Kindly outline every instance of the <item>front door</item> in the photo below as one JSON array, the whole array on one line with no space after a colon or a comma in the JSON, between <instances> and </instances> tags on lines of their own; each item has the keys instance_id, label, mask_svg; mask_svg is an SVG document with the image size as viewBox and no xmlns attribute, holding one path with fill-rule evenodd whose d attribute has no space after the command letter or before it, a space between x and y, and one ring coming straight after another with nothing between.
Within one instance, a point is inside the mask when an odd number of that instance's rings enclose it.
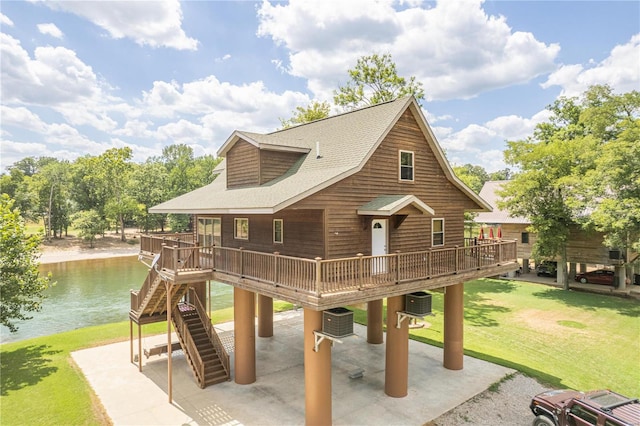
<instances>
[{"instance_id":1,"label":"front door","mask_svg":"<svg viewBox=\"0 0 640 426\"><path fill-rule=\"evenodd\" d=\"M388 219L374 219L372 222L372 228L371 232L372 240L371 244L372 248L372 256L381 256L387 254L388 244L388 235L387 233ZM387 268L387 261L386 257L374 257L372 260L372 274L378 274L386 272Z\"/></svg>"}]
</instances>

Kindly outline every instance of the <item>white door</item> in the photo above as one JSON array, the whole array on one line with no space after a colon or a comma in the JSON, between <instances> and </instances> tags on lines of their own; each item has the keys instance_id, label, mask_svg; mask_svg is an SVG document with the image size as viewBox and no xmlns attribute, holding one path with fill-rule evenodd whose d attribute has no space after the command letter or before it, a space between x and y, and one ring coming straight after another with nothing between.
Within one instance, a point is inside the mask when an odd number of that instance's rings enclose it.
<instances>
[{"instance_id":1,"label":"white door","mask_svg":"<svg viewBox=\"0 0 640 426\"><path fill-rule=\"evenodd\" d=\"M378 256L387 254L388 237L387 232L388 219L376 219L372 221L372 256ZM387 258L374 258L372 261L372 273L377 274L384 273L387 269Z\"/></svg>"}]
</instances>

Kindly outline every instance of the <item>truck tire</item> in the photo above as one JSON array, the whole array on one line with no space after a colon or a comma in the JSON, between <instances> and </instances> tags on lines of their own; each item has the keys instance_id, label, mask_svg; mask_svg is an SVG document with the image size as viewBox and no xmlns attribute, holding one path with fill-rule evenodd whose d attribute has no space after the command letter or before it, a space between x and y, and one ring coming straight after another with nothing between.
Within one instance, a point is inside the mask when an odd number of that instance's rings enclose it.
<instances>
[{"instance_id":1,"label":"truck tire","mask_svg":"<svg viewBox=\"0 0 640 426\"><path fill-rule=\"evenodd\" d=\"M537 415L533 422L533 426L555 426L555 424L553 420L551 420L548 416L544 415Z\"/></svg>"}]
</instances>

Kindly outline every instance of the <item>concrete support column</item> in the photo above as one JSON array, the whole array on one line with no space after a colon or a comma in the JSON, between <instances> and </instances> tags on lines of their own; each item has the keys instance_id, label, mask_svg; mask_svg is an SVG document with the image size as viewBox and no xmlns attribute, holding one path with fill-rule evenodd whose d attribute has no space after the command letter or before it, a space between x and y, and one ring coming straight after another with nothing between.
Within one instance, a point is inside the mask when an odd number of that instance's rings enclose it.
<instances>
[{"instance_id":1,"label":"concrete support column","mask_svg":"<svg viewBox=\"0 0 640 426\"><path fill-rule=\"evenodd\" d=\"M367 342L371 344L382 344L384 339L383 338L383 299L378 300L367 302Z\"/></svg>"},{"instance_id":2,"label":"concrete support column","mask_svg":"<svg viewBox=\"0 0 640 426\"><path fill-rule=\"evenodd\" d=\"M579 266L579 272L582 273L586 273L587 271L587 264L583 263L580 263Z\"/></svg>"},{"instance_id":3,"label":"concrete support column","mask_svg":"<svg viewBox=\"0 0 640 426\"><path fill-rule=\"evenodd\" d=\"M304 361L305 383L305 422L306 426L319 425L331 425L332 421L331 376L331 342L325 339L318 347L318 352L314 352L315 340L314 331L320 331L322 327L322 311L315 311L304 308Z\"/></svg>"},{"instance_id":4,"label":"concrete support column","mask_svg":"<svg viewBox=\"0 0 640 426\"><path fill-rule=\"evenodd\" d=\"M622 290L626 289L626 268L623 266L615 266L614 269L614 276L617 277L618 283L617 289Z\"/></svg>"},{"instance_id":5,"label":"concrete support column","mask_svg":"<svg viewBox=\"0 0 640 426\"><path fill-rule=\"evenodd\" d=\"M525 274L530 272L529 263L530 263L530 259L526 258L523 258L522 261L522 268L523 268L522 272Z\"/></svg>"},{"instance_id":6,"label":"concrete support column","mask_svg":"<svg viewBox=\"0 0 640 426\"><path fill-rule=\"evenodd\" d=\"M396 312L404 311L405 305L405 296L387 297L387 329L386 346L385 369L385 393L389 396L398 398L405 397L408 393L408 319L402 321L400 328L396 328L398 319Z\"/></svg>"},{"instance_id":7,"label":"concrete support column","mask_svg":"<svg viewBox=\"0 0 640 426\"><path fill-rule=\"evenodd\" d=\"M574 279L576 274L577 274L577 270L576 266L577 266L575 262L570 262L569 265L569 269L568 278L571 282Z\"/></svg>"},{"instance_id":8,"label":"concrete support column","mask_svg":"<svg viewBox=\"0 0 640 426\"><path fill-rule=\"evenodd\" d=\"M247 384L254 383L256 379L255 329L255 293L234 287L234 316L235 364L235 382L238 384Z\"/></svg>"},{"instance_id":9,"label":"concrete support column","mask_svg":"<svg viewBox=\"0 0 640 426\"><path fill-rule=\"evenodd\" d=\"M258 337L273 337L273 298L259 294L258 295Z\"/></svg>"},{"instance_id":10,"label":"concrete support column","mask_svg":"<svg viewBox=\"0 0 640 426\"><path fill-rule=\"evenodd\" d=\"M443 364L445 368L453 370L459 370L463 369L463 351L464 347L463 340L464 292L464 283L445 287L444 304L444 359Z\"/></svg>"}]
</instances>

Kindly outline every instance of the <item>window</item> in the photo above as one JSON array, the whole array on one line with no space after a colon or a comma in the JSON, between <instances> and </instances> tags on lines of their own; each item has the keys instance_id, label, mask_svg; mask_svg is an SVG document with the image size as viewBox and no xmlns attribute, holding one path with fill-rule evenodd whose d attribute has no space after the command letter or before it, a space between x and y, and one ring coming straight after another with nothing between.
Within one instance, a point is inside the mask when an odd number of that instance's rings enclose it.
<instances>
[{"instance_id":1,"label":"window","mask_svg":"<svg viewBox=\"0 0 640 426\"><path fill-rule=\"evenodd\" d=\"M444 219L432 219L432 246L444 246Z\"/></svg>"},{"instance_id":2,"label":"window","mask_svg":"<svg viewBox=\"0 0 640 426\"><path fill-rule=\"evenodd\" d=\"M399 151L399 179L402 181L414 181L414 156L413 152L407 151Z\"/></svg>"},{"instance_id":3,"label":"window","mask_svg":"<svg viewBox=\"0 0 640 426\"><path fill-rule=\"evenodd\" d=\"M527 232L522 232L521 235L521 243L524 244L529 244L529 233Z\"/></svg>"},{"instance_id":4,"label":"window","mask_svg":"<svg viewBox=\"0 0 640 426\"><path fill-rule=\"evenodd\" d=\"M249 222L248 218L234 218L234 238L239 239L248 240L249 236Z\"/></svg>"},{"instance_id":5,"label":"window","mask_svg":"<svg viewBox=\"0 0 640 426\"><path fill-rule=\"evenodd\" d=\"M570 421L572 416L578 417L583 420L587 423L593 425L597 425L597 414L586 408L579 405L573 405L570 410Z\"/></svg>"},{"instance_id":6,"label":"window","mask_svg":"<svg viewBox=\"0 0 640 426\"><path fill-rule=\"evenodd\" d=\"M198 218L197 228L198 240L199 245L205 247L209 247L213 245L220 246L221 244L221 218Z\"/></svg>"},{"instance_id":7,"label":"window","mask_svg":"<svg viewBox=\"0 0 640 426\"><path fill-rule=\"evenodd\" d=\"M283 243L283 220L281 219L274 219L273 222L273 242L276 243Z\"/></svg>"}]
</instances>

